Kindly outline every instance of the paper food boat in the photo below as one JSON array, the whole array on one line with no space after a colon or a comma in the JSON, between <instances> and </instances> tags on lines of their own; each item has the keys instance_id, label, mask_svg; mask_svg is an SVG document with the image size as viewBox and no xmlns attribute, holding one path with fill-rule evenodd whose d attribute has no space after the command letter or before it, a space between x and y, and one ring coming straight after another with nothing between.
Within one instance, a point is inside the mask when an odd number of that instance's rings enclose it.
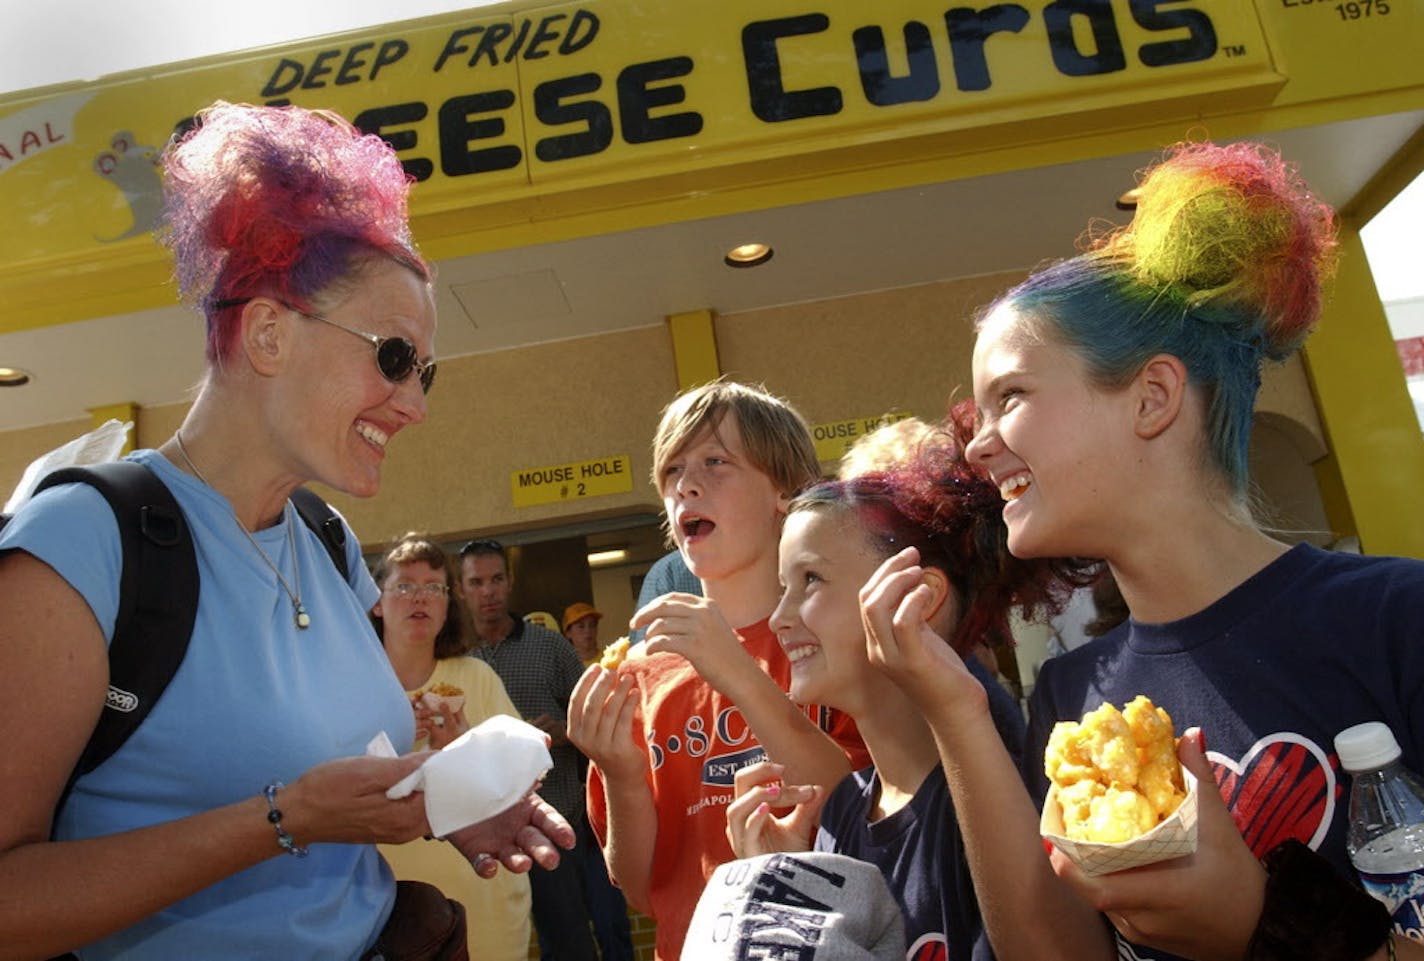
<instances>
[{"instance_id":1,"label":"paper food boat","mask_svg":"<svg viewBox=\"0 0 1424 961\"><path fill-rule=\"evenodd\" d=\"M465 705L466 697L463 693L455 695L444 695L435 693L431 691L427 691L420 695L421 700L427 708L438 713L441 705L447 705L452 713L459 714Z\"/></svg>"},{"instance_id":2,"label":"paper food boat","mask_svg":"<svg viewBox=\"0 0 1424 961\"><path fill-rule=\"evenodd\" d=\"M1182 772L1187 793L1175 812L1150 831L1126 842L1114 843L1091 842L1071 839L1064 836L1061 810L1056 797L1056 787L1051 788L1043 808L1040 825L1041 835L1070 857L1086 876L1093 877L1191 854L1196 850L1197 842L1198 785L1195 777L1184 768Z\"/></svg>"}]
</instances>

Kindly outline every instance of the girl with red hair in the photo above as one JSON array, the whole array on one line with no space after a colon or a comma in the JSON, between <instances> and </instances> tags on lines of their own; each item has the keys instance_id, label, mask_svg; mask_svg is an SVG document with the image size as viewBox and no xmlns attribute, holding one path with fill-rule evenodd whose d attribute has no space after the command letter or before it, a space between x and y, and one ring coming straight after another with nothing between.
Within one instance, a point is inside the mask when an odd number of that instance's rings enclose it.
<instances>
[{"instance_id":1,"label":"girl with red hair","mask_svg":"<svg viewBox=\"0 0 1424 961\"><path fill-rule=\"evenodd\" d=\"M937 748L938 733L916 698L916 681L868 640L861 608L862 590L886 560L916 550L923 603L919 612L938 658L962 676L964 693L946 695L978 699L988 715L988 692L962 661L981 641L996 645L1007 639L1010 610L1056 609L1072 586L1090 574L1090 565L1045 560L1019 561L1007 549L997 489L962 458L973 406L959 405L942 433L927 434L911 458L885 472L817 484L793 499L781 534L779 568L784 594L769 621L791 662L790 695L798 702L831 706L853 716L874 763L830 788L782 785L782 767L766 761L737 774L738 798L728 811L728 830L738 857L809 848L818 811L814 848L848 855L879 865L904 913L909 957L940 957L962 961L991 957L947 774L955 760ZM1005 746L991 723L986 730L987 746L1013 772ZM796 802L792 813L777 819L770 810Z\"/></svg>"}]
</instances>

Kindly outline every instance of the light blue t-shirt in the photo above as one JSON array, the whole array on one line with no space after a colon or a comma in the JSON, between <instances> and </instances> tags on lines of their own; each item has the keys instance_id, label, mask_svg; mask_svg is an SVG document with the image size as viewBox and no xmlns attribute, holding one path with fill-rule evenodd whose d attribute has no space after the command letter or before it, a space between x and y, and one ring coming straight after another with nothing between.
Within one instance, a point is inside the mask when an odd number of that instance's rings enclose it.
<instances>
[{"instance_id":1,"label":"light blue t-shirt","mask_svg":"<svg viewBox=\"0 0 1424 961\"><path fill-rule=\"evenodd\" d=\"M408 750L414 735L410 706L366 615L380 594L360 558L358 541L347 529L349 583L343 582L322 543L289 506L281 523L252 535L291 584L294 571L289 529L293 532L302 601L312 620L308 630L296 629L291 601L271 569L241 533L228 500L152 451L139 451L130 457L151 468L173 492L192 529L200 577L200 600L190 646L177 673L142 725L110 759L79 781L56 819L55 834L61 841L110 834L180 818L253 797L274 779L290 783L321 761L363 754L370 739L384 729L399 749ZM83 959L354 959L373 943L393 904L394 880L373 845L317 844L306 859L280 855L230 877L83 951ZM83 484L59 486L34 497L0 533L0 550L22 549L47 563L85 598L109 641L117 613L122 552L113 510L95 489Z\"/></svg>"}]
</instances>

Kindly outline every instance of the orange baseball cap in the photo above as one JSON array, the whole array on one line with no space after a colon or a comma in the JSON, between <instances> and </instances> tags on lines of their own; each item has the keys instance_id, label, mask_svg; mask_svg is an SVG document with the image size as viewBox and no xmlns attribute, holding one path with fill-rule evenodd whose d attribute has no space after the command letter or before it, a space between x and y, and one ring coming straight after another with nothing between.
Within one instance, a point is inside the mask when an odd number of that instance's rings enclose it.
<instances>
[{"instance_id":1,"label":"orange baseball cap","mask_svg":"<svg viewBox=\"0 0 1424 961\"><path fill-rule=\"evenodd\" d=\"M583 602L578 602L567 607L564 613L562 622L564 633L568 630L572 624L589 616L601 619L603 615L591 605Z\"/></svg>"}]
</instances>

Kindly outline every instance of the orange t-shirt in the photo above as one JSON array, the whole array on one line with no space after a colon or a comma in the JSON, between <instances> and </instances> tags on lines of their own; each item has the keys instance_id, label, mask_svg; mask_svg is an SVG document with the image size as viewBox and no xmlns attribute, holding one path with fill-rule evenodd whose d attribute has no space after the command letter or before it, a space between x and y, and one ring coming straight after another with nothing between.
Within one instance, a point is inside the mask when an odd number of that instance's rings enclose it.
<instances>
[{"instance_id":1,"label":"orange t-shirt","mask_svg":"<svg viewBox=\"0 0 1424 961\"><path fill-rule=\"evenodd\" d=\"M726 810L733 798L734 772L763 758L765 753L734 703L705 682L686 659L676 654L655 654L629 661L625 669L634 671L641 696L641 723L635 721L634 736L648 746L651 764L650 781L657 818L657 834L649 894L653 915L657 923L656 956L663 961L678 960L693 911L709 876L718 865L735 858L725 834ZM765 620L736 632L744 647L784 692L789 687L790 663ZM869 756L850 716L830 709L807 706L806 713L846 751L855 770L870 765ZM591 765L588 780L588 817L601 843L606 840L607 808L600 771Z\"/></svg>"}]
</instances>

